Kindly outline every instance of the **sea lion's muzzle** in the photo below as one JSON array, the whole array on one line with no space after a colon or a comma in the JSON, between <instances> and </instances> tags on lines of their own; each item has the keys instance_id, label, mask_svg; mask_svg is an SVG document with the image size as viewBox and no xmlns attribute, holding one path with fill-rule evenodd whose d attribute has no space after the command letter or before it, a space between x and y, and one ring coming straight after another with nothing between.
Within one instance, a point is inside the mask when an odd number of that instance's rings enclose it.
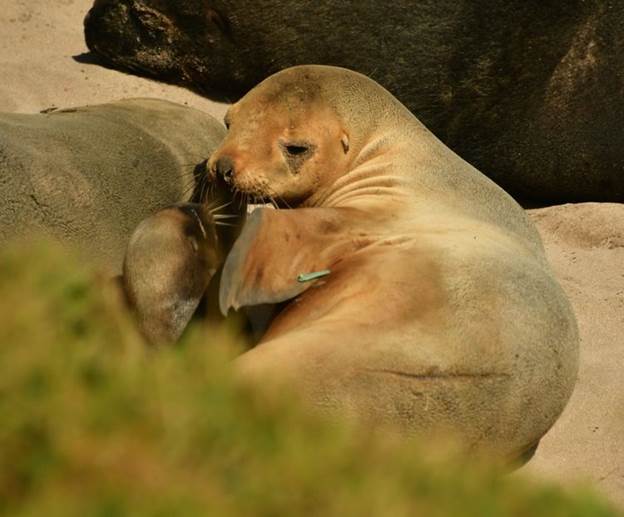
<instances>
[{"instance_id":1,"label":"sea lion's muzzle","mask_svg":"<svg viewBox=\"0 0 624 517\"><path fill-rule=\"evenodd\" d=\"M214 163L212 169L214 174L218 177L221 177L229 186L233 181L235 172L233 159L228 156L221 156Z\"/></svg>"}]
</instances>

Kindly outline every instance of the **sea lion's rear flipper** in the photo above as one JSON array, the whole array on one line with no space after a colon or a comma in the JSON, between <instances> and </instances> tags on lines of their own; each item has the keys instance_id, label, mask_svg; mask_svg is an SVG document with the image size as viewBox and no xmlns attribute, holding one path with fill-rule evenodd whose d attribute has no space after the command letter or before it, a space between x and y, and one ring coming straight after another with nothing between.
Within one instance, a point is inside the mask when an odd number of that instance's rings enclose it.
<instances>
[{"instance_id":1,"label":"sea lion's rear flipper","mask_svg":"<svg viewBox=\"0 0 624 517\"><path fill-rule=\"evenodd\" d=\"M308 208L289 210L274 210L261 208L252 213L225 262L220 287L220 308L224 315L231 308L237 309L244 306L279 303L294 298L313 284L315 280L330 273L329 269L338 259L343 251L342 239L337 239L335 234L345 230L345 218L340 209Z\"/></svg>"}]
</instances>

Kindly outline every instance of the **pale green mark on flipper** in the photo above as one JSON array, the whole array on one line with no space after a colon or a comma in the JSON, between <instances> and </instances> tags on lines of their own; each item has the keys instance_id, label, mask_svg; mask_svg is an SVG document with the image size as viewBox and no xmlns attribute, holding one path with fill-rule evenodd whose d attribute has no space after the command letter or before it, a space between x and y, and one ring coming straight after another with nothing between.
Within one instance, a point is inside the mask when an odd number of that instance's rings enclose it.
<instances>
[{"instance_id":1,"label":"pale green mark on flipper","mask_svg":"<svg viewBox=\"0 0 624 517\"><path fill-rule=\"evenodd\" d=\"M297 280L299 283L303 283L312 281L329 275L332 272L329 270L324 270L315 272L307 273L303 273L298 275Z\"/></svg>"}]
</instances>

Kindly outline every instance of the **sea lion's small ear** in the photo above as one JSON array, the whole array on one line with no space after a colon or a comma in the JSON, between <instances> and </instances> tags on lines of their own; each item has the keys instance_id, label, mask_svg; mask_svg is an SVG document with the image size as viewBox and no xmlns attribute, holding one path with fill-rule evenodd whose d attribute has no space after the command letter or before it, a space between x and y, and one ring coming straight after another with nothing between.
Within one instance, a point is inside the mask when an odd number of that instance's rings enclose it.
<instances>
[{"instance_id":1,"label":"sea lion's small ear","mask_svg":"<svg viewBox=\"0 0 624 517\"><path fill-rule=\"evenodd\" d=\"M343 132L342 136L341 137L341 142L343 149L344 153L347 154L349 150L349 138L347 134Z\"/></svg>"}]
</instances>

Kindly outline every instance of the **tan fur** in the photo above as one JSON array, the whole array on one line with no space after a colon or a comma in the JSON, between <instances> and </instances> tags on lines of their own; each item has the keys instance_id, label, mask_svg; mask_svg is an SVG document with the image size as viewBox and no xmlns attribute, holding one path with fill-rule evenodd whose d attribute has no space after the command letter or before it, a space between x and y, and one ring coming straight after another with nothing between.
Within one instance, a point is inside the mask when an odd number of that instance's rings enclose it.
<instances>
[{"instance_id":1,"label":"tan fur","mask_svg":"<svg viewBox=\"0 0 624 517\"><path fill-rule=\"evenodd\" d=\"M251 195L282 200L296 210L256 210L249 219L224 266L220 296L222 309L291 300L269 329L259 345L236 360L236 368L243 379L286 379L317 405L377 423L395 424L410 434L442 429L461 434L467 447L485 446L508 458L533 448L558 417L571 394L577 372L578 338L574 315L545 258L543 248L534 226L510 196L443 145L385 89L360 74L333 67L303 66L280 72L259 85L229 111L230 132L210 162L216 172L226 156L233 164L233 186ZM316 149L294 173L278 141L304 140ZM297 283L297 274L329 269L330 275L310 283Z\"/></svg>"}]
</instances>

